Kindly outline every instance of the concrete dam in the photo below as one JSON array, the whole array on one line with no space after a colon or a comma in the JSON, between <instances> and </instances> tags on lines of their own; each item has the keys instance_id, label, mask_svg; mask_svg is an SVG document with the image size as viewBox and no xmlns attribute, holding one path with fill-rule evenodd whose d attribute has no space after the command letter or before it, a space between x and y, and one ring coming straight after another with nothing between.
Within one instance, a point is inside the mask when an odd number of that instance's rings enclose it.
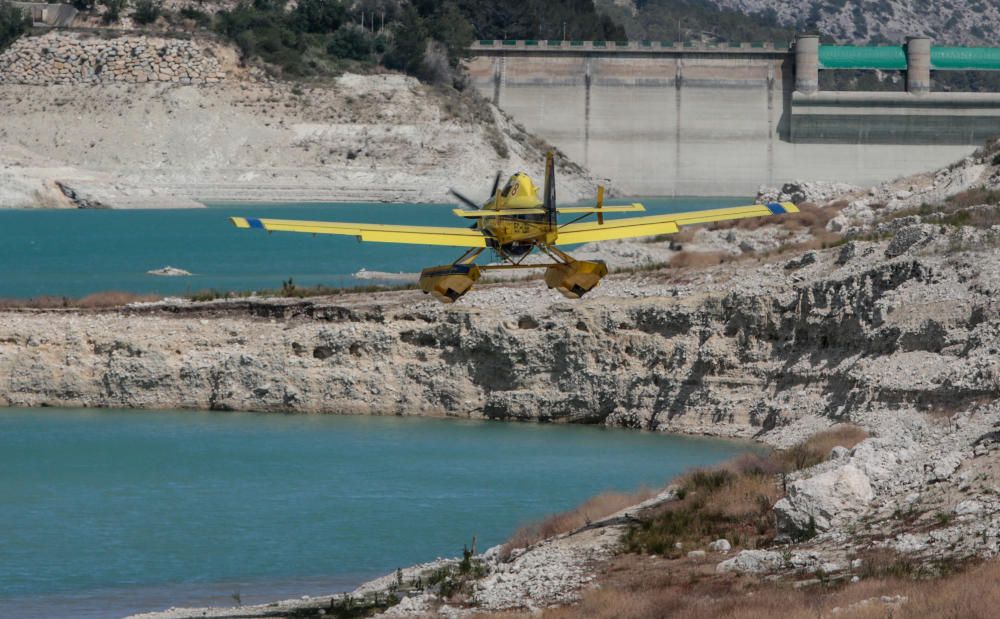
<instances>
[{"instance_id":1,"label":"concrete dam","mask_svg":"<svg viewBox=\"0 0 1000 619\"><path fill-rule=\"evenodd\" d=\"M906 45L868 48L821 46L817 37L801 36L792 46L772 43L709 45L662 42L481 41L472 46L468 68L473 85L529 130L541 136L609 182L620 193L634 195L753 195L762 184L776 185L796 179L837 181L863 185L942 167L969 154L990 137L1000 135L1000 93L930 93L931 70L1000 70L1000 49L933 47L927 38L911 38ZM870 69L905 71L906 92L820 92L819 70Z\"/></svg>"}]
</instances>

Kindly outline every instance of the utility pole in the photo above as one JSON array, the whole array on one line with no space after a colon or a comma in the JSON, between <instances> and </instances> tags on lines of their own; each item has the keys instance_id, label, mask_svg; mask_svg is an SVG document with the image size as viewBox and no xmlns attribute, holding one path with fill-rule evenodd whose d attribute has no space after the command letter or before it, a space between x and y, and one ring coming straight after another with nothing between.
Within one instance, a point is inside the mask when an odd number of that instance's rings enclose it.
<instances>
[{"instance_id":1,"label":"utility pole","mask_svg":"<svg viewBox=\"0 0 1000 619\"><path fill-rule=\"evenodd\" d=\"M678 42L683 42L681 27L682 18L677 19L677 38Z\"/></svg>"},{"instance_id":2,"label":"utility pole","mask_svg":"<svg viewBox=\"0 0 1000 619\"><path fill-rule=\"evenodd\" d=\"M567 22L565 21L563 21L563 33L562 40L565 41L566 39L566 34Z\"/></svg>"}]
</instances>

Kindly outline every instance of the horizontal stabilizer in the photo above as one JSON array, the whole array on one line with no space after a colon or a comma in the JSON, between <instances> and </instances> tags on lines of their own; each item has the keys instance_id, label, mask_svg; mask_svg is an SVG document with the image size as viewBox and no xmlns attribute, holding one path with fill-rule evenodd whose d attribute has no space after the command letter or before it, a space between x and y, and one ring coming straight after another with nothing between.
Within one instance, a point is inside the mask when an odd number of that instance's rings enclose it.
<instances>
[{"instance_id":1,"label":"horizontal stabilizer","mask_svg":"<svg viewBox=\"0 0 1000 619\"><path fill-rule=\"evenodd\" d=\"M595 213L611 213L634 212L643 212L647 209L640 203L633 203L633 204L621 206L604 206L592 207L588 206L576 207L563 207L556 209L560 213L572 214Z\"/></svg>"},{"instance_id":2,"label":"horizontal stabilizer","mask_svg":"<svg viewBox=\"0 0 1000 619\"><path fill-rule=\"evenodd\" d=\"M506 209L496 210L486 209L474 211L459 209L454 209L453 213L461 217L470 218L481 218L501 216L529 215L538 214L545 214L544 210L540 208L521 208L519 209Z\"/></svg>"},{"instance_id":3,"label":"horizontal stabilizer","mask_svg":"<svg viewBox=\"0 0 1000 619\"><path fill-rule=\"evenodd\" d=\"M468 218L479 218L501 216L532 215L545 214L544 208L526 208L493 210L487 209L474 211L454 208L453 213L458 216ZM557 209L557 213L564 214L613 213L636 212L645 212L644 206L638 202L630 205L597 207L590 206L570 207L561 207Z\"/></svg>"}]
</instances>

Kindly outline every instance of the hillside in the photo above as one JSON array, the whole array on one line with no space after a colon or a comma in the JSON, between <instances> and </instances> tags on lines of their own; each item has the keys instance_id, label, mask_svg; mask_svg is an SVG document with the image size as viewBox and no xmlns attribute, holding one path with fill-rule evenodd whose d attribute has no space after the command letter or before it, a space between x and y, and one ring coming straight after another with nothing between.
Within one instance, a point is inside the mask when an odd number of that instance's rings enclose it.
<instances>
[{"instance_id":1,"label":"hillside","mask_svg":"<svg viewBox=\"0 0 1000 619\"><path fill-rule=\"evenodd\" d=\"M524 132L494 106L470 93L424 84L409 76L385 72L367 75L346 74L328 81L299 84L272 80L261 72L240 65L235 48L210 40L197 39L184 53L168 51L184 47L165 38L125 36L114 38L54 33L21 39L0 56L0 105L5 111L0 130L0 207L161 207L198 206L193 200L258 200L450 202L447 189L454 185L477 199L487 190L496 171L539 170L547 145ZM564 159L560 171L560 194L570 201L594 194L594 182L578 167ZM207 58L213 63L211 77L189 77ZM80 67L68 73L70 57Z\"/></svg>"},{"instance_id":2,"label":"hillside","mask_svg":"<svg viewBox=\"0 0 1000 619\"><path fill-rule=\"evenodd\" d=\"M779 23L801 29L816 29L842 43L860 43L884 41L899 42L912 35L926 35L943 45L995 46L995 34L1000 26L1000 3L995 0L955 0L951 2L884 0L706 0L722 8L734 9L749 14L772 12Z\"/></svg>"},{"instance_id":3,"label":"hillside","mask_svg":"<svg viewBox=\"0 0 1000 619\"><path fill-rule=\"evenodd\" d=\"M737 40L778 38L789 41L788 34L797 31L818 31L831 41L841 44L901 43L907 36L926 35L943 45L995 46L995 34L1000 26L1000 3L995 0L958 0L951 2L876 0L604 0L602 7L627 27L630 38L673 39L679 30L690 39L704 34L717 36L725 40Z\"/></svg>"}]
</instances>

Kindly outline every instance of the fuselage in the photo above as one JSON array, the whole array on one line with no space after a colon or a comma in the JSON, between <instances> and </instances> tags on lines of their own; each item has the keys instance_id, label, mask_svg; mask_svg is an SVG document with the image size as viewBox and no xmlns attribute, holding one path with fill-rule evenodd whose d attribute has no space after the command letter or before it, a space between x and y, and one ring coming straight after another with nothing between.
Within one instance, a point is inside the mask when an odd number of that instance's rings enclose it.
<instances>
[{"instance_id":1,"label":"fuselage","mask_svg":"<svg viewBox=\"0 0 1000 619\"><path fill-rule=\"evenodd\" d=\"M539 199L537 187L529 176L523 173L515 173L498 193L483 205L484 213L492 210L504 212L494 217L485 216L478 219L477 227L490 233L499 247L509 254L520 255L530 252L536 242L554 242L555 228L550 222L548 213L540 212L544 203ZM523 214L510 213L519 210L530 211Z\"/></svg>"}]
</instances>

